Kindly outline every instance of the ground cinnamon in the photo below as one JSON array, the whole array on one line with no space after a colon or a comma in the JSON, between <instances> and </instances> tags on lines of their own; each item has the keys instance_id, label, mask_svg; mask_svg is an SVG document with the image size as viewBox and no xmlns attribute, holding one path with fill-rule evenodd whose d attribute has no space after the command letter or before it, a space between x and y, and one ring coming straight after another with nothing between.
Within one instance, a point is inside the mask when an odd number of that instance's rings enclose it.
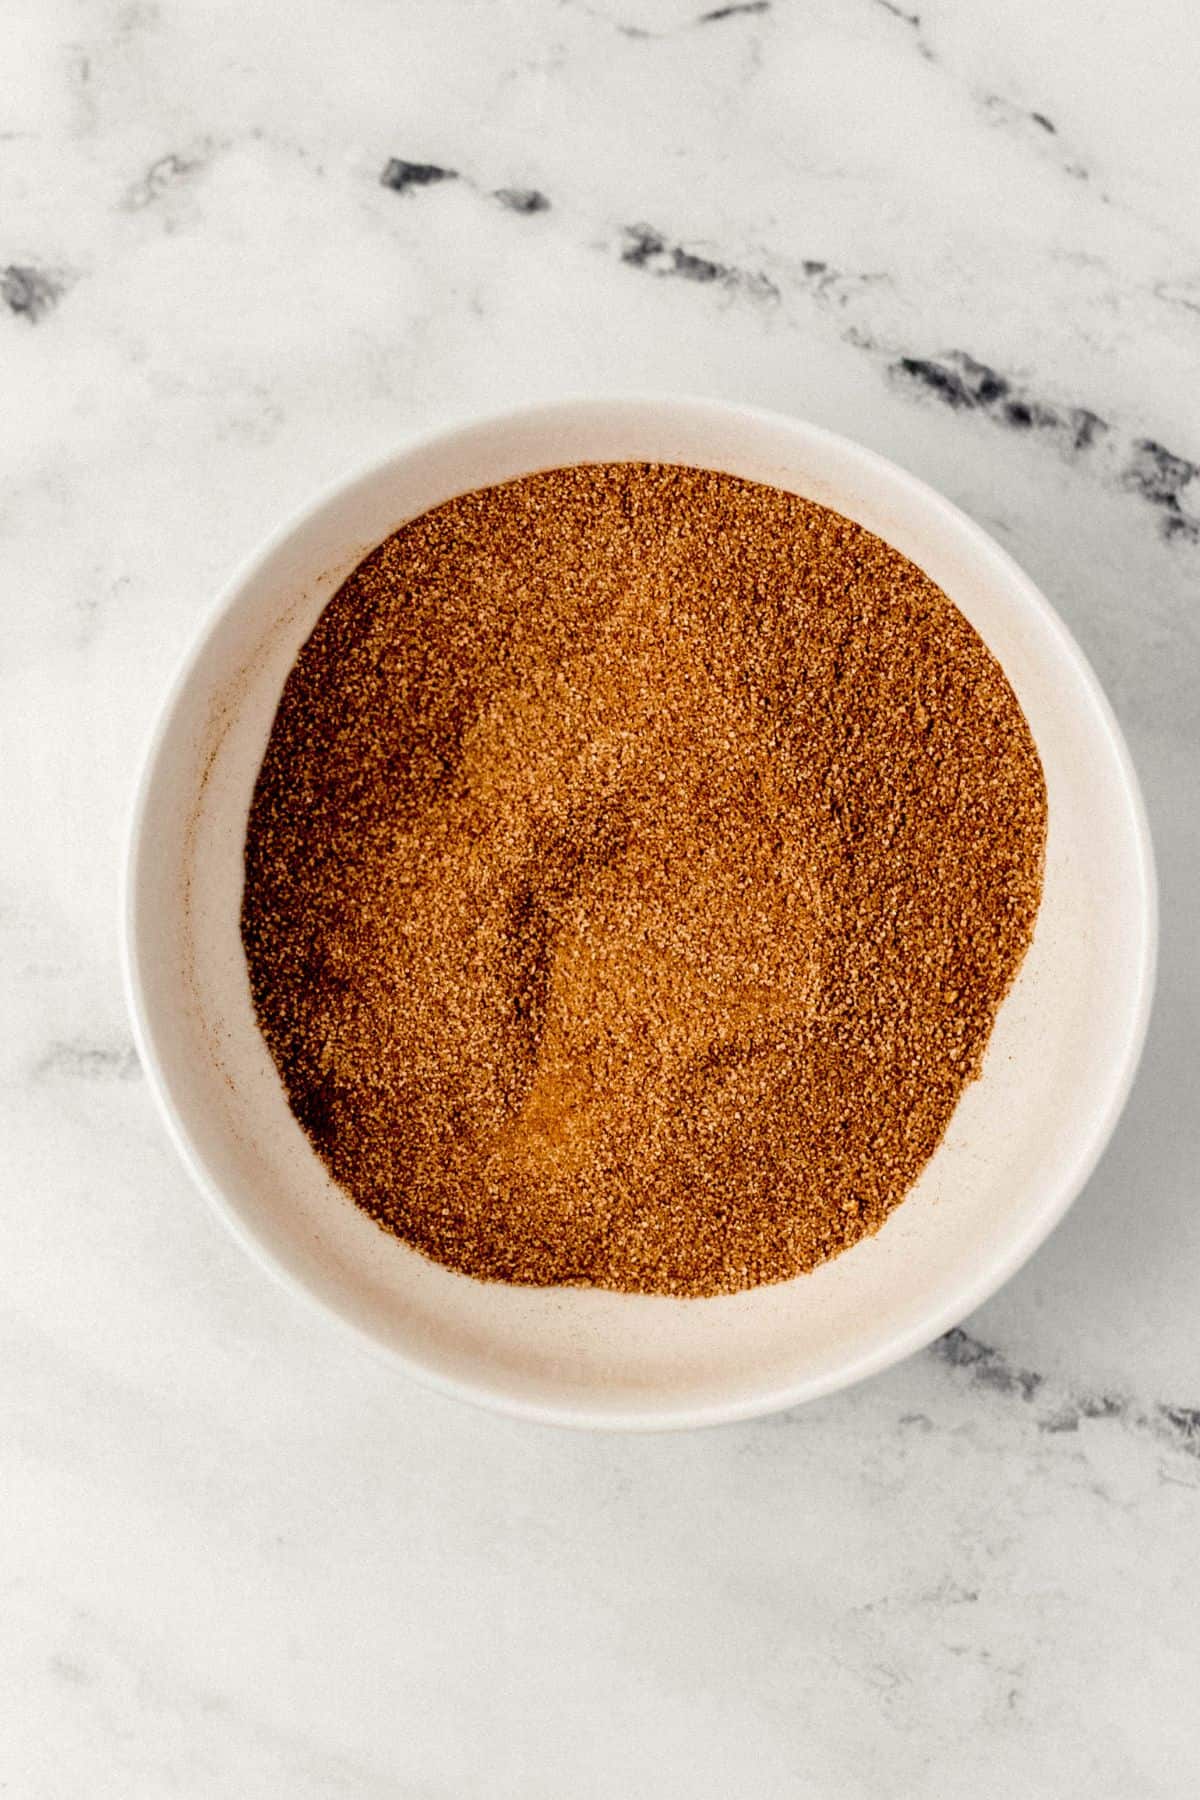
<instances>
[{"instance_id":1,"label":"ground cinnamon","mask_svg":"<svg viewBox=\"0 0 1200 1800\"><path fill-rule=\"evenodd\" d=\"M457 1271L506 1281L704 1296L796 1276L880 1227L936 1149L1029 942L1040 895L1047 803L1038 752L1001 668L948 597L893 548L832 511L773 489L702 470L622 463L555 470L460 497L407 524L365 560L331 601L288 676L249 814L242 927L256 1012L295 1114L337 1182L385 1228Z\"/></svg>"}]
</instances>

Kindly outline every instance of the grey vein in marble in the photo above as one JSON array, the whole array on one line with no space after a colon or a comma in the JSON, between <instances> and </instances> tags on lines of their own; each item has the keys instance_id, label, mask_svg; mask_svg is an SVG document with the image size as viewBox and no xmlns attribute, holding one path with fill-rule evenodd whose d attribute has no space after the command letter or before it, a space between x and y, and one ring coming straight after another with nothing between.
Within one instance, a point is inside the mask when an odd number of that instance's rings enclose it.
<instances>
[{"instance_id":1,"label":"grey vein in marble","mask_svg":"<svg viewBox=\"0 0 1200 1800\"><path fill-rule=\"evenodd\" d=\"M977 412L1010 429L1049 436L1063 453L1073 456L1093 450L1110 432L1109 424L1086 406L1057 404L1036 395L965 352L949 352L938 358L902 356L889 364L888 373L892 380L957 411ZM1108 465L1118 483L1159 511L1162 534L1168 541L1200 542L1200 516L1186 508L1183 499L1200 468L1200 464L1172 452L1149 438L1138 437L1118 449Z\"/></svg>"},{"instance_id":2,"label":"grey vein in marble","mask_svg":"<svg viewBox=\"0 0 1200 1800\"><path fill-rule=\"evenodd\" d=\"M170 189L202 168L211 148L207 148L192 154L169 152L159 157L149 166L144 175L132 184L122 204L126 210L136 212L149 207Z\"/></svg>"},{"instance_id":3,"label":"grey vein in marble","mask_svg":"<svg viewBox=\"0 0 1200 1800\"><path fill-rule=\"evenodd\" d=\"M972 1382L993 1392L1009 1397L1018 1397L1028 1403L1043 1384L1043 1377L1035 1372L1014 1366L999 1350L983 1343L960 1328L954 1328L931 1345L931 1354L956 1369L968 1371Z\"/></svg>"},{"instance_id":4,"label":"grey vein in marble","mask_svg":"<svg viewBox=\"0 0 1200 1800\"><path fill-rule=\"evenodd\" d=\"M977 96L979 106L990 124L1004 126L1033 126L1037 133L1059 140L1053 151L1054 159L1063 172L1073 180L1085 182L1091 180L1090 171L1084 162L1063 152L1058 128L1049 116L1042 111L1024 106L998 93L984 91Z\"/></svg>"},{"instance_id":5,"label":"grey vein in marble","mask_svg":"<svg viewBox=\"0 0 1200 1800\"><path fill-rule=\"evenodd\" d=\"M1200 315L1200 281L1186 282L1160 281L1155 283L1152 290L1155 296L1169 306L1180 308L1191 313Z\"/></svg>"},{"instance_id":6,"label":"grey vein in marble","mask_svg":"<svg viewBox=\"0 0 1200 1800\"><path fill-rule=\"evenodd\" d=\"M1086 406L1059 406L1037 395L965 352L951 351L940 359L902 356L890 364L887 372L893 380L929 395L956 410L981 412L1014 430L1050 434L1063 449L1076 452L1088 449L1109 430L1107 423Z\"/></svg>"},{"instance_id":7,"label":"grey vein in marble","mask_svg":"<svg viewBox=\"0 0 1200 1800\"><path fill-rule=\"evenodd\" d=\"M1015 432L1049 439L1060 453L1073 457L1090 451L1110 434L1110 424L1088 405L1052 401L965 351L953 350L937 356L890 355L885 374L898 387L965 413L978 413ZM1123 488L1136 494L1159 512L1162 536L1169 541L1200 543L1200 514L1186 506L1184 497L1200 466L1148 438L1136 436L1108 458L1107 475ZM780 280L760 269L747 269L713 255L698 255L654 226L640 224L624 228L621 262L652 274L740 291L760 300L781 301L783 291ZM887 277L847 274L811 257L793 266L793 286L819 298L833 297L843 307L864 287ZM853 325L842 334L845 341L876 355L888 355L884 345Z\"/></svg>"},{"instance_id":8,"label":"grey vein in marble","mask_svg":"<svg viewBox=\"0 0 1200 1800\"><path fill-rule=\"evenodd\" d=\"M582 0L560 0L560 4L568 5L584 15L608 26L622 37L635 42L661 41L698 28L703 28L746 17L763 16L772 10L773 0L735 0L705 11L671 26L655 28L612 17Z\"/></svg>"},{"instance_id":9,"label":"grey vein in marble","mask_svg":"<svg viewBox=\"0 0 1200 1800\"><path fill-rule=\"evenodd\" d=\"M621 261L628 266L658 277L677 278L702 285L715 285L728 290L741 292L757 300L772 302L780 298L779 289L771 279L759 270L748 269L698 253L670 240L656 228L645 224L636 224L624 228L622 235Z\"/></svg>"},{"instance_id":10,"label":"grey vein in marble","mask_svg":"<svg viewBox=\"0 0 1200 1800\"><path fill-rule=\"evenodd\" d=\"M918 13L910 11L897 4L895 0L872 0L872 3L882 11L909 27L912 33L911 40L920 56L929 64L937 61L936 55L923 29L922 16Z\"/></svg>"},{"instance_id":11,"label":"grey vein in marble","mask_svg":"<svg viewBox=\"0 0 1200 1800\"><path fill-rule=\"evenodd\" d=\"M391 157L380 174L380 185L409 197L416 192L453 182L497 203L505 210L519 216L528 217L551 210L551 200L541 189L533 186L503 186L495 188L485 188L459 170L430 163L421 163Z\"/></svg>"},{"instance_id":12,"label":"grey vein in marble","mask_svg":"<svg viewBox=\"0 0 1200 1800\"><path fill-rule=\"evenodd\" d=\"M140 1061L132 1044L105 1044L83 1039L53 1041L37 1060L33 1069L33 1078L38 1081L59 1080L94 1082L139 1080L142 1074Z\"/></svg>"},{"instance_id":13,"label":"grey vein in marble","mask_svg":"<svg viewBox=\"0 0 1200 1800\"><path fill-rule=\"evenodd\" d=\"M1177 455L1151 439L1141 438L1136 441L1121 474L1123 484L1160 512L1163 533L1169 539L1178 539L1194 544L1200 541L1200 513L1185 509L1183 497L1200 471L1200 463ZM1200 491L1196 502L1200 506Z\"/></svg>"},{"instance_id":14,"label":"grey vein in marble","mask_svg":"<svg viewBox=\"0 0 1200 1800\"><path fill-rule=\"evenodd\" d=\"M915 29L919 29L921 25L921 18L919 14L907 11L892 0L874 0L874 3L884 11Z\"/></svg>"},{"instance_id":15,"label":"grey vein in marble","mask_svg":"<svg viewBox=\"0 0 1200 1800\"><path fill-rule=\"evenodd\" d=\"M0 272L0 299L9 312L35 325L56 306L66 291L67 283L65 276L57 271L20 264L10 264Z\"/></svg>"},{"instance_id":16,"label":"grey vein in marble","mask_svg":"<svg viewBox=\"0 0 1200 1800\"><path fill-rule=\"evenodd\" d=\"M1042 439L1072 459L1091 450L1111 432L1110 424L1088 405L1052 400L965 351L952 349L937 356L897 354L869 331L852 322L842 332L843 341L885 360L885 375L896 387L965 413L978 413L1013 431ZM659 227L641 221L621 228L618 254L623 265L659 279L674 279L778 305L788 289L847 308L854 299L888 277L882 272L854 274L832 268L825 260L811 257L788 261L777 256L763 258L773 272L684 244ZM1200 465L1139 434L1111 451L1101 469L1108 479L1156 508L1164 540L1191 544L1200 543L1200 516L1186 504L1185 494ZM403 193L462 179L458 170L392 157L380 177L382 184ZM548 210L551 202L539 188L484 190L511 212L527 215ZM1057 136L1055 124L1043 113L1020 110L994 95L984 97L992 110L1028 119L1046 136ZM908 23L919 26L919 16L903 13L883 0L876 1Z\"/></svg>"},{"instance_id":17,"label":"grey vein in marble","mask_svg":"<svg viewBox=\"0 0 1200 1800\"><path fill-rule=\"evenodd\" d=\"M1146 1407L1123 1395L1057 1388L1040 1373L1015 1363L1001 1350L982 1341L964 1329L954 1328L931 1344L929 1354L955 1371L963 1372L973 1385L1006 1400L1016 1400L1028 1406L1037 1399L1042 1403L1036 1417L1037 1430L1052 1435L1077 1432L1084 1421L1114 1422L1167 1448L1200 1460L1200 1407L1163 1403Z\"/></svg>"},{"instance_id":18,"label":"grey vein in marble","mask_svg":"<svg viewBox=\"0 0 1200 1800\"><path fill-rule=\"evenodd\" d=\"M505 187L493 190L493 197L506 209L520 215L529 215L550 210L551 203L547 196L536 188L516 188Z\"/></svg>"},{"instance_id":19,"label":"grey vein in marble","mask_svg":"<svg viewBox=\"0 0 1200 1800\"><path fill-rule=\"evenodd\" d=\"M1013 431L1049 439L1061 453L1074 457L1091 450L1110 434L1110 424L1088 405L1052 401L967 352L955 350L936 356L889 355L885 372L894 385L962 412L979 413ZM1162 536L1169 541L1200 543L1200 514L1186 506L1184 497L1200 465L1145 437L1135 436L1107 458L1107 477L1159 510ZM640 224L624 228L621 262L652 274L742 291L758 299L778 302L784 295L780 280L760 269L751 270L711 255L697 255L656 227ZM887 277L846 274L815 258L793 265L793 286L819 298L834 297L843 308L860 289ZM853 325L842 334L845 341L876 355L888 355L885 345Z\"/></svg>"},{"instance_id":20,"label":"grey vein in marble","mask_svg":"<svg viewBox=\"0 0 1200 1800\"><path fill-rule=\"evenodd\" d=\"M702 14L694 22L699 25L706 25L725 21L740 16L764 14L770 10L772 0L736 0L736 3L723 5Z\"/></svg>"},{"instance_id":21,"label":"grey vein in marble","mask_svg":"<svg viewBox=\"0 0 1200 1800\"><path fill-rule=\"evenodd\" d=\"M459 171L430 163L421 163L393 157L388 160L380 176L380 184L399 193L405 193L457 179Z\"/></svg>"}]
</instances>

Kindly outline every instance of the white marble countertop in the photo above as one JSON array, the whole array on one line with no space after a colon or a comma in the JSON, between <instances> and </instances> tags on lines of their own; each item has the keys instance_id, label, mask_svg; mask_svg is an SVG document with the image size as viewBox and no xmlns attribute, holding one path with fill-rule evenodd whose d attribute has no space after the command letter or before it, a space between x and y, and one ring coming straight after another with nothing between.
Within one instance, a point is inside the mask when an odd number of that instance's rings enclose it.
<instances>
[{"instance_id":1,"label":"white marble countertop","mask_svg":"<svg viewBox=\"0 0 1200 1800\"><path fill-rule=\"evenodd\" d=\"M764 1796L1181 1797L1199 1789L1200 1249L1196 922L1200 577L1200 172L1194 19L1185 1L753 0L709 9L680 0L7 1L0 23L0 480L4 1233L0 1299L0 1792L17 1800L309 1800ZM622 1440L519 1427L409 1387L262 1280L209 1214L167 1145L133 1055L117 978L115 874L133 771L168 672L230 567L326 480L438 419L554 392L642 386L716 393L796 412L862 439L928 478L984 522L1044 586L1093 660L1127 731L1152 813L1163 892L1161 987L1141 1079L1108 1156L1068 1220L1017 1279L952 1337L865 1387L775 1420L690 1436Z\"/></svg>"}]
</instances>

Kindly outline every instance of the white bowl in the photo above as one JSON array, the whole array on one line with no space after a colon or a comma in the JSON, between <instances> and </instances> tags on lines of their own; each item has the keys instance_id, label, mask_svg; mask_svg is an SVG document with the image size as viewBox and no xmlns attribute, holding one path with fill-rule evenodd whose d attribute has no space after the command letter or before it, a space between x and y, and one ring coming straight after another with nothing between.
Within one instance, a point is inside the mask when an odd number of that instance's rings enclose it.
<instances>
[{"instance_id":1,"label":"white bowl","mask_svg":"<svg viewBox=\"0 0 1200 1800\"><path fill-rule=\"evenodd\" d=\"M444 1391L542 1421L618 1428L685 1427L756 1415L830 1392L882 1369L956 1324L1019 1267L1059 1219L1094 1167L1126 1098L1142 1043L1152 993L1156 914L1151 846L1134 774L1114 718L1082 654L1039 591L980 528L922 483L868 450L792 419L704 400L637 397L559 402L433 434L334 489L273 538L228 587L176 678L152 741L135 806L124 902L126 977L139 1053L172 1135L195 1180L263 1268L325 1308L400 1368ZM431 1263L380 1230L332 1183L292 1115L254 1018L239 931L243 842L250 798L284 679L325 603L362 556L405 520L459 493L545 467L604 460L653 460L714 468L796 492L847 514L909 556L952 597L1000 660L1034 731L1049 788L1049 829L1044 895L1031 949L996 1024L981 1078L966 1091L936 1157L880 1233L809 1276L736 1296L687 1301L577 1289L537 1290L476 1282Z\"/></svg>"}]
</instances>

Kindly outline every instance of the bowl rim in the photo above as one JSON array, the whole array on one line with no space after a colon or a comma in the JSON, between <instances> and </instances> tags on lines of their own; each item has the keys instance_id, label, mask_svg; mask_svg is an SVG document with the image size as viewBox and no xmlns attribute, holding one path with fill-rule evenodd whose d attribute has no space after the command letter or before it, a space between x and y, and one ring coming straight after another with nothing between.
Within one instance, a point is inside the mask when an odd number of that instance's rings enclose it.
<instances>
[{"instance_id":1,"label":"bowl rim","mask_svg":"<svg viewBox=\"0 0 1200 1800\"><path fill-rule=\"evenodd\" d=\"M375 1358L432 1390L519 1419L574 1428L647 1432L714 1426L768 1415L855 1385L925 1347L970 1315L1018 1271L1063 1217L1095 1170L1128 1099L1144 1047L1153 1001L1158 956L1158 891L1152 837L1136 771L1115 713L1085 654L1049 600L1010 554L975 520L920 477L857 441L791 414L702 395L624 389L613 393L576 393L480 413L459 415L407 436L394 447L334 478L288 515L234 570L202 614L179 657L144 742L123 838L118 903L121 977L134 1043L160 1118L191 1179L238 1243L265 1274L336 1325ZM657 1408L651 1403L603 1413L581 1404L526 1398L497 1385L461 1379L382 1339L287 1268L248 1224L211 1169L179 1106L158 1053L141 959L137 873L144 850L145 821L158 769L182 695L209 640L266 563L315 515L414 455L514 422L549 423L585 408L641 411L654 406L693 418L788 429L893 481L924 514L964 532L1001 567L1050 630L1086 691L1114 757L1133 830L1140 935L1135 1008L1107 1105L1095 1114L1069 1173L1027 1226L937 1308L824 1373L802 1375L742 1397Z\"/></svg>"}]
</instances>

